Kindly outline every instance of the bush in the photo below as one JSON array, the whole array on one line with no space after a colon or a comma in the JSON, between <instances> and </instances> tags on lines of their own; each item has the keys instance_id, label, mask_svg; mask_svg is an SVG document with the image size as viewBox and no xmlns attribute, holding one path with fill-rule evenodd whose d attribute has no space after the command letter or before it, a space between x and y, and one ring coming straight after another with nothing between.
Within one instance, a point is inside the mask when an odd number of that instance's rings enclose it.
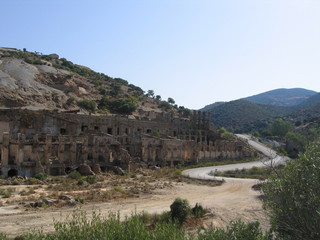
<instances>
[{"instance_id":1,"label":"bush","mask_svg":"<svg viewBox=\"0 0 320 240\"><path fill-rule=\"evenodd\" d=\"M39 173L37 174L33 177L39 180L45 180L46 179L46 175L42 174L43 173Z\"/></svg>"},{"instance_id":2,"label":"bush","mask_svg":"<svg viewBox=\"0 0 320 240\"><path fill-rule=\"evenodd\" d=\"M94 175L90 176L87 176L85 179L85 181L89 183L89 184L93 184L96 183L96 176Z\"/></svg>"},{"instance_id":3,"label":"bush","mask_svg":"<svg viewBox=\"0 0 320 240\"><path fill-rule=\"evenodd\" d=\"M94 112L96 109L97 105L95 101L87 100L80 100L82 101L78 101L77 104L78 106L91 112Z\"/></svg>"},{"instance_id":4,"label":"bush","mask_svg":"<svg viewBox=\"0 0 320 240\"><path fill-rule=\"evenodd\" d=\"M320 213L319 215L320 206L320 143L318 142L310 145L305 153L300 155L298 159L293 159L287 163L287 165L278 176L274 176L263 186L263 190L266 200L265 204L271 211L271 223L272 227L282 239L295 239L299 240L306 239L310 240L320 239L320 230L319 226L320 222Z\"/></svg>"},{"instance_id":5,"label":"bush","mask_svg":"<svg viewBox=\"0 0 320 240\"><path fill-rule=\"evenodd\" d=\"M122 114L130 114L137 109L137 107L134 102L136 101L135 98L131 97L126 99L119 99L103 97L99 102L99 108L102 109L108 109L112 112Z\"/></svg>"},{"instance_id":6,"label":"bush","mask_svg":"<svg viewBox=\"0 0 320 240\"><path fill-rule=\"evenodd\" d=\"M83 177L82 176L78 171L72 171L67 177L72 179L79 180Z\"/></svg>"},{"instance_id":7,"label":"bush","mask_svg":"<svg viewBox=\"0 0 320 240\"><path fill-rule=\"evenodd\" d=\"M263 233L260 227L260 226L259 222L245 223L240 220L238 220L238 221L230 223L224 231L224 229L216 228L211 228L207 229L203 232L199 232L198 235L197 239L200 240L272 240L273 238L272 234L269 232Z\"/></svg>"},{"instance_id":8,"label":"bush","mask_svg":"<svg viewBox=\"0 0 320 240\"><path fill-rule=\"evenodd\" d=\"M200 218L204 216L206 212L206 211L200 204L196 203L196 205L191 209L193 216L198 217L196 218Z\"/></svg>"},{"instance_id":9,"label":"bush","mask_svg":"<svg viewBox=\"0 0 320 240\"><path fill-rule=\"evenodd\" d=\"M188 200L179 198L176 198L174 202L170 205L172 219L179 222L181 224L187 219L191 212L191 208L189 203Z\"/></svg>"},{"instance_id":10,"label":"bush","mask_svg":"<svg viewBox=\"0 0 320 240\"><path fill-rule=\"evenodd\" d=\"M1 233L0 234L0 240L8 240L7 236L5 234Z\"/></svg>"}]
</instances>

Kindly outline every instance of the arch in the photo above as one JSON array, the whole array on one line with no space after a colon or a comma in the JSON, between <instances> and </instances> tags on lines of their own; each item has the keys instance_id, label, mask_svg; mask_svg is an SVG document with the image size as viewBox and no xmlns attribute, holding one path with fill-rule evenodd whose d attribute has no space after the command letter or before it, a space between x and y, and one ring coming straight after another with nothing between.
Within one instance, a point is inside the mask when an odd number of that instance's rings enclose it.
<instances>
[{"instance_id":1,"label":"arch","mask_svg":"<svg viewBox=\"0 0 320 240\"><path fill-rule=\"evenodd\" d=\"M13 177L18 176L18 170L14 169L10 169L8 172L8 177Z\"/></svg>"}]
</instances>

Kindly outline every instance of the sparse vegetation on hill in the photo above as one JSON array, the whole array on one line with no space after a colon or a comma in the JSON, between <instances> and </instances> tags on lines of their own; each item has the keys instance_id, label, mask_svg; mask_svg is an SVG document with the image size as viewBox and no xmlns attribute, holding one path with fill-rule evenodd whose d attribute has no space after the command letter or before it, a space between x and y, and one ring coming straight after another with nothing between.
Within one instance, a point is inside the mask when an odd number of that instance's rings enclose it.
<instances>
[{"instance_id":1,"label":"sparse vegetation on hill","mask_svg":"<svg viewBox=\"0 0 320 240\"><path fill-rule=\"evenodd\" d=\"M0 48L0 58L5 60L1 70L9 74L7 81L15 81L15 74L9 75L12 67L15 73L20 71L31 76L29 87L27 94L19 88L20 94L7 87L16 84L11 82L3 86L4 92L0 99L0 106L9 107L15 107L32 106L53 109L72 109L79 108L85 111L104 113L128 114L139 113L135 110L139 110L162 112L170 111L171 112L178 113L178 107L172 97L166 101L162 101L160 95L155 95L154 90L149 90L146 95L141 88L132 84L121 78L113 78L103 73L96 72L87 67L76 64L64 58L59 58L58 54L51 54L47 55L37 52L28 52L25 48L23 51L19 50ZM31 98L29 96L32 91L41 96ZM9 64L11 69L7 71ZM45 91L40 90L45 89Z\"/></svg>"},{"instance_id":2,"label":"sparse vegetation on hill","mask_svg":"<svg viewBox=\"0 0 320 240\"><path fill-rule=\"evenodd\" d=\"M258 128L262 125L265 125L268 120L273 118L273 117L285 115L288 109L282 107L267 105L262 105L253 103L243 100L236 100L215 107L207 110L212 113L212 121L216 126L221 127L225 127L227 130L235 132L249 132Z\"/></svg>"}]
</instances>

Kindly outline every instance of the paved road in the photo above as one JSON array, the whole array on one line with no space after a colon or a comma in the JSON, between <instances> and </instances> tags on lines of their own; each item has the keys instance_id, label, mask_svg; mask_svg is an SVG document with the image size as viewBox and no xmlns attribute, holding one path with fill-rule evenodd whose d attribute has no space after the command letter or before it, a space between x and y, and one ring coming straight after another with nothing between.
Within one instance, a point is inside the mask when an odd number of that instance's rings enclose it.
<instances>
[{"instance_id":1,"label":"paved road","mask_svg":"<svg viewBox=\"0 0 320 240\"><path fill-rule=\"evenodd\" d=\"M234 164L219 166L204 167L200 168L189 169L182 172L183 175L191 178L200 179L224 180L229 181L227 180L246 181L252 181L252 179L233 178L217 177L213 176L215 171L225 171L239 169L248 169L254 167L264 167L274 165L285 162L286 158L277 154L277 153L268 147L258 142L253 140L250 136L241 134L236 134L237 137L245 140L254 148L262 153L266 157L257 161L244 163Z\"/></svg>"}]
</instances>

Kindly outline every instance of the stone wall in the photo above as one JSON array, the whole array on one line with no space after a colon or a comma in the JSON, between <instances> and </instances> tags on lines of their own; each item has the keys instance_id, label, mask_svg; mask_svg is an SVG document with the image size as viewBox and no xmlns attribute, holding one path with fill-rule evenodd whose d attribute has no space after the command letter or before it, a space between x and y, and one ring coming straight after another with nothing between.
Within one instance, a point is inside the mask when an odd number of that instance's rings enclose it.
<instances>
[{"instance_id":1,"label":"stone wall","mask_svg":"<svg viewBox=\"0 0 320 240\"><path fill-rule=\"evenodd\" d=\"M0 123L1 173L6 176L20 175L31 176L37 173L56 175L64 174L82 164L86 164L92 167L99 165L103 170L117 165L127 169L135 163L142 163L146 165L171 166L179 164L187 164L200 161L208 161L216 159L240 159L250 156L251 152L245 143L237 141L226 141L220 138L218 133L210 123L210 119L206 113L194 112L189 118L173 116L169 114L151 114L152 118L145 117L138 119L131 116L111 115L87 115L71 113L61 113L49 111L37 111L8 109L0 111Z\"/></svg>"}]
</instances>

